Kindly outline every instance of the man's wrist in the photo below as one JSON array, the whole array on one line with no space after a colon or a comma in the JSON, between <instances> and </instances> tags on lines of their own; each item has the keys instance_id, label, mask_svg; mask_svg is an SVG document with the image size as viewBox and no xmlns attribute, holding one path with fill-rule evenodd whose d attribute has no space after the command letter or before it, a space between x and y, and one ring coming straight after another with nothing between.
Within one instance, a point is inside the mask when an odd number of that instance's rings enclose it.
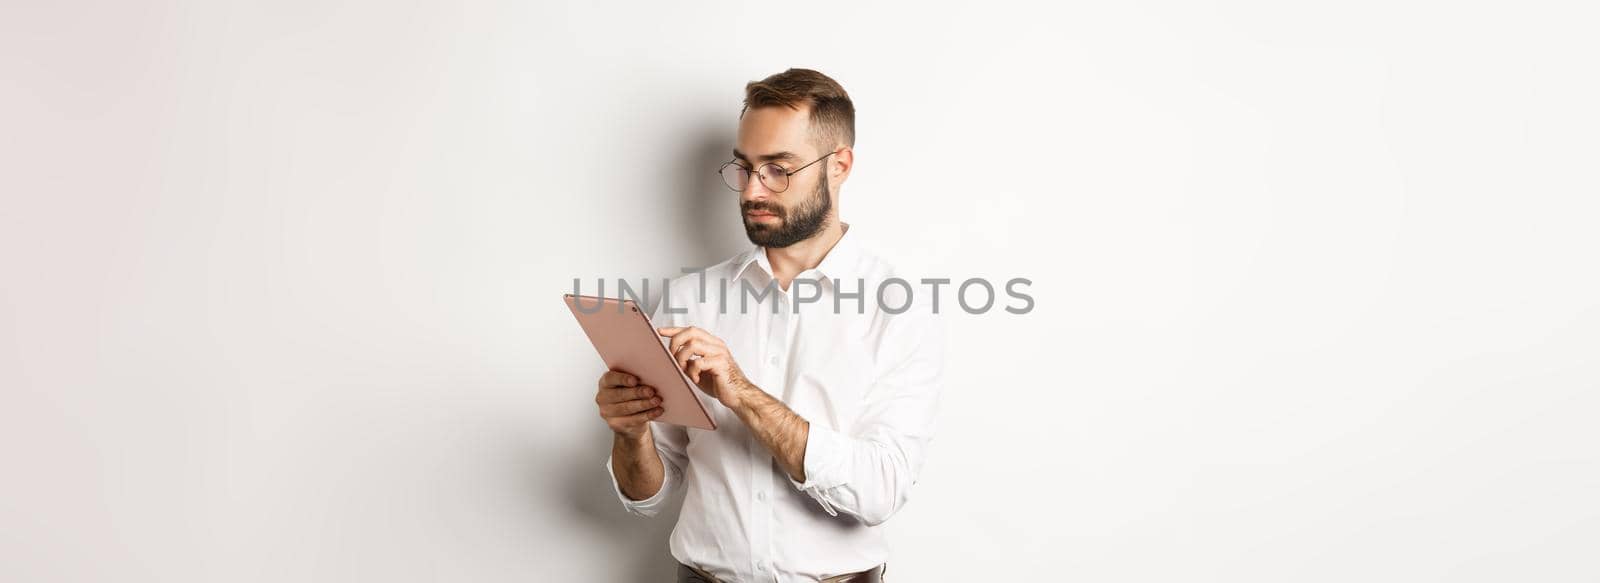
<instances>
[{"instance_id":1,"label":"man's wrist","mask_svg":"<svg viewBox=\"0 0 1600 583\"><path fill-rule=\"evenodd\" d=\"M763 393L760 389L747 381L742 380L729 385L731 398L723 404L737 413L743 414L754 405L759 393Z\"/></svg>"},{"instance_id":2,"label":"man's wrist","mask_svg":"<svg viewBox=\"0 0 1600 583\"><path fill-rule=\"evenodd\" d=\"M614 431L615 440L620 444L631 449L642 449L653 446L653 434L648 426L643 431L636 435L631 435Z\"/></svg>"}]
</instances>

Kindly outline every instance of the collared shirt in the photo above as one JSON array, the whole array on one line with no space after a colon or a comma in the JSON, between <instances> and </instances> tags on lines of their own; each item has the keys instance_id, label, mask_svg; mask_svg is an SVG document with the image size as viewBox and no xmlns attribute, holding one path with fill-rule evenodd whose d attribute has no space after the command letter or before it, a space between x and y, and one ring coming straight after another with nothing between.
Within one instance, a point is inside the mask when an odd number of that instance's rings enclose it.
<instances>
[{"instance_id":1,"label":"collared shirt","mask_svg":"<svg viewBox=\"0 0 1600 583\"><path fill-rule=\"evenodd\" d=\"M728 581L802 582L864 570L889 561L882 524L906 504L935 430L945 344L944 326L931 304L913 294L913 281L863 246L853 226L843 235L816 268L799 273L786 292L777 285L764 248L754 247L704 271L675 278L651 318L656 326L697 326L722 339L747 378L809 422L804 461L805 483L795 482L735 413L713 398L700 394L719 429L712 431L652 422L652 434L666 473L662 488L648 500L632 501L617 487L610 458L605 464L618 498L630 513L653 517L676 490L688 490L668 547L676 559Z\"/></svg>"}]
</instances>

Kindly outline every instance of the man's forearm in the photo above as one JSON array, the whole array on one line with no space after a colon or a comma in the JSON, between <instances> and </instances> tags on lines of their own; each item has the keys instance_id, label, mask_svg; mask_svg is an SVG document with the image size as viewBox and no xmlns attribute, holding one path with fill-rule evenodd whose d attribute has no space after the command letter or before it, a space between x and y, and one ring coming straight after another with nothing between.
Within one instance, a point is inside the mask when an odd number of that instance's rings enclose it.
<instances>
[{"instance_id":1,"label":"man's forearm","mask_svg":"<svg viewBox=\"0 0 1600 583\"><path fill-rule=\"evenodd\" d=\"M804 467L807 440L809 433L809 422L794 412L783 403L757 387L750 385L742 392L737 406L732 409L757 438L773 455L780 465L795 481L803 483L806 479Z\"/></svg>"},{"instance_id":2,"label":"man's forearm","mask_svg":"<svg viewBox=\"0 0 1600 583\"><path fill-rule=\"evenodd\" d=\"M664 468L659 454L655 448L652 432L646 430L640 438L627 437L621 434L614 434L614 440L612 456L612 467L620 489L624 495L633 500L645 500L655 495L664 484Z\"/></svg>"}]
</instances>

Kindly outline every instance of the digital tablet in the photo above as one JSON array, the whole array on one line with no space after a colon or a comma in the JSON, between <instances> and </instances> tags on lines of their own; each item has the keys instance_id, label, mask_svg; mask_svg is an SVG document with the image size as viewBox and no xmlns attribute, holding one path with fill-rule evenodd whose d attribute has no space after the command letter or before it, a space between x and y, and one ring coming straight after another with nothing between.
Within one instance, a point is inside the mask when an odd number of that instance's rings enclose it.
<instances>
[{"instance_id":1,"label":"digital tablet","mask_svg":"<svg viewBox=\"0 0 1600 583\"><path fill-rule=\"evenodd\" d=\"M608 369L628 373L640 379L640 384L654 388L662 401L663 414L653 420L689 427L716 430L716 425L700 398L700 391L680 369L670 353L665 340L658 333L645 312L632 301L571 294L564 294L564 300Z\"/></svg>"}]
</instances>

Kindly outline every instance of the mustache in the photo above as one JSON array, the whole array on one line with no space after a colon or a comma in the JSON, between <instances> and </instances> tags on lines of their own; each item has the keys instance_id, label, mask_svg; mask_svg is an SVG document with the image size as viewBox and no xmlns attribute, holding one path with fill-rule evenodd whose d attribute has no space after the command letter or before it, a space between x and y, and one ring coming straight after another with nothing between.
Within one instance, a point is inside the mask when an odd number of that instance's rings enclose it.
<instances>
[{"instance_id":1,"label":"mustache","mask_svg":"<svg viewBox=\"0 0 1600 583\"><path fill-rule=\"evenodd\" d=\"M785 217L785 213L783 208L767 201L747 201L741 203L741 214L755 211L768 212L780 218Z\"/></svg>"}]
</instances>

